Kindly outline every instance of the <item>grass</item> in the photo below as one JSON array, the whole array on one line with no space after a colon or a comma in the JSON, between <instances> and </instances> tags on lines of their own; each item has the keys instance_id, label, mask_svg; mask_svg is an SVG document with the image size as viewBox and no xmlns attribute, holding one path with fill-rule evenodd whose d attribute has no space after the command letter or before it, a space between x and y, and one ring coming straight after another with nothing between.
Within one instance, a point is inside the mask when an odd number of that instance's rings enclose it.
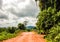
<instances>
[{"instance_id":1,"label":"grass","mask_svg":"<svg viewBox=\"0 0 60 42\"><path fill-rule=\"evenodd\" d=\"M15 37L17 35L15 33L11 34L12 33L8 33L5 31L3 32L1 32L0 35L0 41L3 40L9 39Z\"/></svg>"},{"instance_id":2,"label":"grass","mask_svg":"<svg viewBox=\"0 0 60 42\"><path fill-rule=\"evenodd\" d=\"M17 30L13 33L9 33L5 31L1 32L0 35L0 41L12 38L16 37L18 34L19 32L20 34L20 30Z\"/></svg>"}]
</instances>

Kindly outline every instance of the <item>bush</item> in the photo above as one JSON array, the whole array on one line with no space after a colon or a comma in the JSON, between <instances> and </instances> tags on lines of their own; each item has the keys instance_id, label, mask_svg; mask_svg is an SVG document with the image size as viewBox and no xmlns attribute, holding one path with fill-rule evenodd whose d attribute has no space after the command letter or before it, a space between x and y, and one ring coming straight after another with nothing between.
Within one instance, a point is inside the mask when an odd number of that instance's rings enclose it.
<instances>
[{"instance_id":1,"label":"bush","mask_svg":"<svg viewBox=\"0 0 60 42\"><path fill-rule=\"evenodd\" d=\"M36 24L36 25L39 30L43 30L46 35L49 31L49 29L50 29L55 25L59 24L60 22L60 11L56 13L56 10L51 8L50 6L49 8L44 10L40 12L37 18L38 18L38 20Z\"/></svg>"},{"instance_id":2,"label":"bush","mask_svg":"<svg viewBox=\"0 0 60 42\"><path fill-rule=\"evenodd\" d=\"M16 31L16 27L8 27L7 30L7 32L12 33L14 33Z\"/></svg>"},{"instance_id":3,"label":"bush","mask_svg":"<svg viewBox=\"0 0 60 42\"><path fill-rule=\"evenodd\" d=\"M7 30L6 29L6 28L0 28L0 33Z\"/></svg>"},{"instance_id":4,"label":"bush","mask_svg":"<svg viewBox=\"0 0 60 42\"><path fill-rule=\"evenodd\" d=\"M1 32L0 35L0 40L5 40L16 36L16 34L12 34L5 31L3 32Z\"/></svg>"},{"instance_id":5,"label":"bush","mask_svg":"<svg viewBox=\"0 0 60 42\"><path fill-rule=\"evenodd\" d=\"M9 39L15 37L20 30L18 28L14 27L9 27L7 28L0 28L1 32L0 30L0 40L4 40Z\"/></svg>"},{"instance_id":6,"label":"bush","mask_svg":"<svg viewBox=\"0 0 60 42\"><path fill-rule=\"evenodd\" d=\"M49 41L54 42L60 42L60 26L56 26L52 27L49 31L49 33L46 37L48 40L48 42L51 42Z\"/></svg>"},{"instance_id":7,"label":"bush","mask_svg":"<svg viewBox=\"0 0 60 42\"><path fill-rule=\"evenodd\" d=\"M36 25L39 30L43 30L46 34L50 28L54 26L54 24L58 24L54 22L56 22L56 12L55 14L56 10L51 8L50 6L49 8L44 10L40 12L37 18L38 18L38 20L36 24ZM57 22L58 22L58 21L57 20Z\"/></svg>"}]
</instances>

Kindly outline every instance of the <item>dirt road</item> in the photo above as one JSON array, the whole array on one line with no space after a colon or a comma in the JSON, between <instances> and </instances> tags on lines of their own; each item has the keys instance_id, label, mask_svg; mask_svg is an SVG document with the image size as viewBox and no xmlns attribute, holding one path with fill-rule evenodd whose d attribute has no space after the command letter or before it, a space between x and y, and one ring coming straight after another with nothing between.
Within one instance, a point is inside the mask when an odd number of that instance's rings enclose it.
<instances>
[{"instance_id":1,"label":"dirt road","mask_svg":"<svg viewBox=\"0 0 60 42\"><path fill-rule=\"evenodd\" d=\"M22 34L14 38L7 40L2 41L5 42L46 42L46 41L43 37L43 35L40 35L33 32L23 32Z\"/></svg>"}]
</instances>

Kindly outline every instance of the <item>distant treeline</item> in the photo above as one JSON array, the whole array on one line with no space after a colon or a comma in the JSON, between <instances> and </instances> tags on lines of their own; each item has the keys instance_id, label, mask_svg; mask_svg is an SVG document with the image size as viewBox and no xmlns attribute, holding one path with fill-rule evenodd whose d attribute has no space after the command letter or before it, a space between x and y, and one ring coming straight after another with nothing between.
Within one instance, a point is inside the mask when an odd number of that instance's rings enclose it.
<instances>
[{"instance_id":1,"label":"distant treeline","mask_svg":"<svg viewBox=\"0 0 60 42\"><path fill-rule=\"evenodd\" d=\"M18 27L12 27L14 26L10 27L0 27L0 40L4 40L12 38L16 36L17 36L17 34L21 32L25 32L36 31L36 27L32 28L28 29L30 28L26 28L26 25L21 23L20 23L16 26Z\"/></svg>"}]
</instances>

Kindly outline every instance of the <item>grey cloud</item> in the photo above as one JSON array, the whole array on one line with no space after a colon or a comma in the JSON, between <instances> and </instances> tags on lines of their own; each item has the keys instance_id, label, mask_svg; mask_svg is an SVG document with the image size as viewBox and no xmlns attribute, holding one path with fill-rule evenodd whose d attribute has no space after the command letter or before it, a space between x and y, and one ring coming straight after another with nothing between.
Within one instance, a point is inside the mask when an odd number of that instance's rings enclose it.
<instances>
[{"instance_id":1,"label":"grey cloud","mask_svg":"<svg viewBox=\"0 0 60 42\"><path fill-rule=\"evenodd\" d=\"M15 8L10 8L9 11L13 14L19 17L24 17L28 16L32 17L36 17L37 14L36 14L38 11L36 4L31 0L29 5L26 6L26 8L21 10L22 11L18 10L21 12L17 12L13 9Z\"/></svg>"},{"instance_id":2,"label":"grey cloud","mask_svg":"<svg viewBox=\"0 0 60 42\"><path fill-rule=\"evenodd\" d=\"M7 15L6 15L2 13L0 13L0 19L8 19Z\"/></svg>"},{"instance_id":3,"label":"grey cloud","mask_svg":"<svg viewBox=\"0 0 60 42\"><path fill-rule=\"evenodd\" d=\"M0 10L2 6L2 0L0 0Z\"/></svg>"},{"instance_id":4,"label":"grey cloud","mask_svg":"<svg viewBox=\"0 0 60 42\"><path fill-rule=\"evenodd\" d=\"M20 2L24 2L26 0L17 0Z\"/></svg>"},{"instance_id":5,"label":"grey cloud","mask_svg":"<svg viewBox=\"0 0 60 42\"><path fill-rule=\"evenodd\" d=\"M0 15L0 19L8 19L8 17L4 15Z\"/></svg>"},{"instance_id":6,"label":"grey cloud","mask_svg":"<svg viewBox=\"0 0 60 42\"><path fill-rule=\"evenodd\" d=\"M10 26L15 24L16 25L18 22L17 20L21 17L23 18L23 17L32 17L33 18L37 16L38 9L36 5L32 0L30 0L30 4L26 6L26 7L20 10L17 6L18 3L17 4L14 3L14 4L11 5L11 4L9 4L4 7L2 6L2 0L0 0L0 7L2 7L2 8L4 11L7 11L7 13L5 13L4 12L2 13L2 12L0 12L0 19L3 19L3 20L0 20L0 21L4 21L4 19L8 19L8 16L7 15L8 15L8 13L11 13L16 16L19 17L18 19L15 18L14 16L14 21L17 21L17 22L14 22L10 24L8 20L7 23L2 25L1 23L0 26ZM20 2L20 1L22 2L27 0L18 0ZM9 5L10 7L8 8ZM7 7L6 9L4 8ZM16 11L16 10L18 10ZM30 21L30 19L29 20ZM4 13L4 14L3 14ZM6 15L7 14L7 15ZM11 16L12 17L12 16ZM11 21L11 20L10 20ZM32 21L32 20L31 21Z\"/></svg>"}]
</instances>

